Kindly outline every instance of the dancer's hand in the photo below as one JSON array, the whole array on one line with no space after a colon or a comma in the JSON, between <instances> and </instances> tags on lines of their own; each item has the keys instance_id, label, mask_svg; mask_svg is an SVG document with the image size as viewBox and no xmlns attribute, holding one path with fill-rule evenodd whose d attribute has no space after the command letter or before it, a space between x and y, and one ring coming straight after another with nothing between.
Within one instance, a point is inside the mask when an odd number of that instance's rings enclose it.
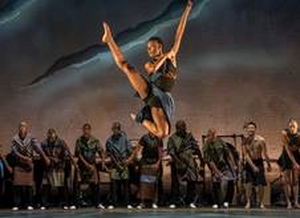
<instances>
[{"instance_id":1,"label":"dancer's hand","mask_svg":"<svg viewBox=\"0 0 300 218\"><path fill-rule=\"evenodd\" d=\"M131 159L126 159L124 163L124 165L125 167L130 165L131 163Z\"/></svg>"},{"instance_id":2,"label":"dancer's hand","mask_svg":"<svg viewBox=\"0 0 300 218\"><path fill-rule=\"evenodd\" d=\"M170 60L174 60L176 55L174 51L172 49L166 54L167 56Z\"/></svg>"},{"instance_id":3,"label":"dancer's hand","mask_svg":"<svg viewBox=\"0 0 300 218\"><path fill-rule=\"evenodd\" d=\"M222 179L224 176L224 174L222 172L218 171L216 173L218 179Z\"/></svg>"},{"instance_id":4,"label":"dancer's hand","mask_svg":"<svg viewBox=\"0 0 300 218\"><path fill-rule=\"evenodd\" d=\"M297 164L294 164L293 168L296 170L299 170L300 167L299 164L295 163Z\"/></svg>"},{"instance_id":5,"label":"dancer's hand","mask_svg":"<svg viewBox=\"0 0 300 218\"><path fill-rule=\"evenodd\" d=\"M94 166L92 164L88 164L87 168L88 168L89 171L93 171L94 170Z\"/></svg>"},{"instance_id":6,"label":"dancer's hand","mask_svg":"<svg viewBox=\"0 0 300 218\"><path fill-rule=\"evenodd\" d=\"M54 164L55 164L59 163L59 159L57 158L51 157L50 159L52 160Z\"/></svg>"},{"instance_id":7,"label":"dancer's hand","mask_svg":"<svg viewBox=\"0 0 300 218\"><path fill-rule=\"evenodd\" d=\"M24 160L25 158L25 162L26 161L30 163L31 161L32 163L32 158L25 156Z\"/></svg>"},{"instance_id":8,"label":"dancer's hand","mask_svg":"<svg viewBox=\"0 0 300 218\"><path fill-rule=\"evenodd\" d=\"M103 25L104 34L103 32L102 41L103 43L107 43L111 41L112 37L112 33L110 28L108 24L105 22L104 21L102 25Z\"/></svg>"},{"instance_id":9,"label":"dancer's hand","mask_svg":"<svg viewBox=\"0 0 300 218\"><path fill-rule=\"evenodd\" d=\"M258 173L259 172L259 168L255 166L254 167L253 169L255 173Z\"/></svg>"},{"instance_id":10,"label":"dancer's hand","mask_svg":"<svg viewBox=\"0 0 300 218\"><path fill-rule=\"evenodd\" d=\"M190 8L191 8L193 4L192 0L188 0L188 4L187 7Z\"/></svg>"}]
</instances>

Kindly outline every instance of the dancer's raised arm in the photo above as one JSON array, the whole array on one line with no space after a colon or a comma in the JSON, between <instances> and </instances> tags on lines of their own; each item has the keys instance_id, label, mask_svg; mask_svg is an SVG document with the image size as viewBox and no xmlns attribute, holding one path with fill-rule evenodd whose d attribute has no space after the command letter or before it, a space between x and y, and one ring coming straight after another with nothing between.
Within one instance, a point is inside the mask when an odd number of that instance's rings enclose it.
<instances>
[{"instance_id":1,"label":"dancer's raised arm","mask_svg":"<svg viewBox=\"0 0 300 218\"><path fill-rule=\"evenodd\" d=\"M188 3L186 8L182 16L178 27L177 30L174 44L169 53L170 56L174 55L175 56L176 56L179 50L183 36L185 29L188 18L189 15L192 8L192 0L188 0Z\"/></svg>"},{"instance_id":2,"label":"dancer's raised arm","mask_svg":"<svg viewBox=\"0 0 300 218\"><path fill-rule=\"evenodd\" d=\"M186 8L181 18L176 34L175 41L170 51L164 54L154 63L149 62L145 64L145 68L148 73L150 74L156 72L162 65L166 60L167 59L173 60L172 61L173 63L176 67L176 56L179 50L182 39L185 29L186 23L192 7L192 0L188 0L188 3Z\"/></svg>"}]
</instances>

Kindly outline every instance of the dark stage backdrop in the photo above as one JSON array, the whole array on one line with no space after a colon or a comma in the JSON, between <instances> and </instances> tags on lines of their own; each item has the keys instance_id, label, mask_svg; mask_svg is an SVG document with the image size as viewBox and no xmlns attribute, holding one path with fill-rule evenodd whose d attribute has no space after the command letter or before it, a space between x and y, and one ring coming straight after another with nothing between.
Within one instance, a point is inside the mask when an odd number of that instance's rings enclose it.
<instances>
[{"instance_id":1,"label":"dark stage backdrop","mask_svg":"<svg viewBox=\"0 0 300 218\"><path fill-rule=\"evenodd\" d=\"M94 128L94 135L100 138L103 143L110 133L110 129L112 121L121 121L127 134L132 138L138 138L146 131L131 121L129 117L130 112L136 112L141 105L140 101L133 97L134 93L124 75L116 68L108 51L100 42L101 22L105 20L110 24L129 61L140 69L147 60L146 41L151 35L158 35L164 39L168 48L172 44L178 21L186 2L182 0L71 0L0 0L0 141L7 149L20 121L25 120L29 122L32 134L42 140L48 127L54 127L73 149L75 140L81 133L81 127L84 122L90 122ZM259 133L266 137L273 158L277 158L280 150L279 135L289 118L294 117L300 120L300 77L299 73L300 39L300 0L195 0L193 13L189 22L178 60L179 66L179 78L173 93L176 104L176 116L174 120L185 119L189 127L199 140L209 127L217 128L220 134L242 133L242 126L245 121L252 120L257 121Z\"/></svg>"}]
</instances>

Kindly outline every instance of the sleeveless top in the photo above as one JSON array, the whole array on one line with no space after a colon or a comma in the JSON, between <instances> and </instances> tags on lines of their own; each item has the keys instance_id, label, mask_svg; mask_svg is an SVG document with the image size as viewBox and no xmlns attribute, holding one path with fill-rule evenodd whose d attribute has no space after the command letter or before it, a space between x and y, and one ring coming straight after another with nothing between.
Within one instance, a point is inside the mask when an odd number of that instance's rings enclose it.
<instances>
[{"instance_id":1,"label":"sleeveless top","mask_svg":"<svg viewBox=\"0 0 300 218\"><path fill-rule=\"evenodd\" d=\"M160 89L165 92L171 92L172 89L175 83L175 82L177 75L177 70L170 59L166 59L166 60L162 65L156 72L149 75L148 76L148 81L153 84L157 86ZM154 63L154 60L152 60L151 63Z\"/></svg>"},{"instance_id":2,"label":"sleeveless top","mask_svg":"<svg viewBox=\"0 0 300 218\"><path fill-rule=\"evenodd\" d=\"M287 132L288 141L289 139L288 145L292 150L296 150L300 148L300 136L298 132L300 131L298 130L299 131L295 134L291 134L289 130L287 129L284 130Z\"/></svg>"}]
</instances>

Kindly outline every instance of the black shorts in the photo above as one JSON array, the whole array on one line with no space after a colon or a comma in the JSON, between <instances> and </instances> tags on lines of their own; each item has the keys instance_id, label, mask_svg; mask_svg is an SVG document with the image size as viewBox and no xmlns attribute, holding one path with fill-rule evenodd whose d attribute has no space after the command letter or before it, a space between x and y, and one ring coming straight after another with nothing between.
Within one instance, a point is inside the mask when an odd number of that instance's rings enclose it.
<instances>
[{"instance_id":1,"label":"black shorts","mask_svg":"<svg viewBox=\"0 0 300 218\"><path fill-rule=\"evenodd\" d=\"M256 167L258 167L259 171L258 173L254 172L254 171L248 162L247 162L245 167L246 173L246 183L251 183L255 186L260 186L258 185L266 186L265 170L264 169L263 159L258 159L256 160L252 160Z\"/></svg>"},{"instance_id":2,"label":"black shorts","mask_svg":"<svg viewBox=\"0 0 300 218\"><path fill-rule=\"evenodd\" d=\"M279 158L277 162L279 166L280 166L283 171L288 170L292 170L293 168L293 164L288 155L286 151L284 150L283 149L282 153ZM294 150L296 151L292 151L292 155L293 155L297 163L300 164L300 154L298 150Z\"/></svg>"}]
</instances>

